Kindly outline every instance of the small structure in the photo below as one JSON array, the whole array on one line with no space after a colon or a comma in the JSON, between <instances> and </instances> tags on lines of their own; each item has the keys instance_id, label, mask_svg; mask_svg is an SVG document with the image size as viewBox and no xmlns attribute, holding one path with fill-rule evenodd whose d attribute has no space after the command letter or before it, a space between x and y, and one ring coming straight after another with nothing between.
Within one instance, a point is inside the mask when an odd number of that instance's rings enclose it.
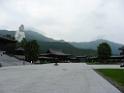
<instances>
[{"instance_id":1,"label":"small structure","mask_svg":"<svg viewBox=\"0 0 124 93\"><path fill-rule=\"evenodd\" d=\"M76 56L76 58L78 61L79 62L86 62L87 60L87 56Z\"/></svg>"},{"instance_id":2,"label":"small structure","mask_svg":"<svg viewBox=\"0 0 124 93\"><path fill-rule=\"evenodd\" d=\"M61 51L53 50L54 49L50 49L44 54L40 54L39 60L44 60L54 62L58 61L56 62L68 62L69 58L71 55L72 54L66 54Z\"/></svg>"},{"instance_id":3,"label":"small structure","mask_svg":"<svg viewBox=\"0 0 124 93\"><path fill-rule=\"evenodd\" d=\"M122 58L122 62L124 62L124 46L118 49L121 51L120 54L121 55L123 59Z\"/></svg>"},{"instance_id":4,"label":"small structure","mask_svg":"<svg viewBox=\"0 0 124 93\"><path fill-rule=\"evenodd\" d=\"M20 47L16 49L15 50L15 54L18 55L24 55L24 50L25 52L24 48Z\"/></svg>"},{"instance_id":5,"label":"small structure","mask_svg":"<svg viewBox=\"0 0 124 93\"><path fill-rule=\"evenodd\" d=\"M120 54L120 55L124 56L124 46L118 49L121 51Z\"/></svg>"},{"instance_id":6,"label":"small structure","mask_svg":"<svg viewBox=\"0 0 124 93\"><path fill-rule=\"evenodd\" d=\"M124 57L120 55L118 56L111 56L108 60L107 58L108 63L120 63L124 61ZM88 60L90 62L98 62L98 60L99 62L98 57L94 56L95 57L89 57Z\"/></svg>"},{"instance_id":7,"label":"small structure","mask_svg":"<svg viewBox=\"0 0 124 93\"><path fill-rule=\"evenodd\" d=\"M10 48L14 47L17 41L14 40L3 36L0 36L0 50L2 51L6 51L10 50Z\"/></svg>"}]
</instances>

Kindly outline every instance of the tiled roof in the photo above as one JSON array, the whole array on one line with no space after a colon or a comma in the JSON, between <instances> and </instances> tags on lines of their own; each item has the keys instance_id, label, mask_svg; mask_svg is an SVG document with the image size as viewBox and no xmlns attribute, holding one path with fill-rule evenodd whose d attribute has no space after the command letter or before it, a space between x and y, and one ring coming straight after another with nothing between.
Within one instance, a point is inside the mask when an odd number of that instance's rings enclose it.
<instances>
[{"instance_id":1,"label":"tiled roof","mask_svg":"<svg viewBox=\"0 0 124 93\"><path fill-rule=\"evenodd\" d=\"M54 49L49 49L47 53L49 53L55 55L64 55L62 56L72 55L70 54L66 54L61 51L53 50Z\"/></svg>"},{"instance_id":2,"label":"tiled roof","mask_svg":"<svg viewBox=\"0 0 124 93\"><path fill-rule=\"evenodd\" d=\"M17 42L15 40L5 37L1 35L0 34L0 39L12 42Z\"/></svg>"}]
</instances>

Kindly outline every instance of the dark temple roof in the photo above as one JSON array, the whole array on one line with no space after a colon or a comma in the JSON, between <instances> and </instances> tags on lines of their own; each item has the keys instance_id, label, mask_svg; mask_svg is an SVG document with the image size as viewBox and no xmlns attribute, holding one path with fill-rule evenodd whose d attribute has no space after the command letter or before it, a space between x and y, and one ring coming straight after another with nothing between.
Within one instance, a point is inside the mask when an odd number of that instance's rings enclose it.
<instances>
[{"instance_id":1,"label":"dark temple roof","mask_svg":"<svg viewBox=\"0 0 124 93\"><path fill-rule=\"evenodd\" d=\"M24 48L20 47L14 50L18 51L24 51Z\"/></svg>"},{"instance_id":2,"label":"dark temple roof","mask_svg":"<svg viewBox=\"0 0 124 93\"><path fill-rule=\"evenodd\" d=\"M16 43L18 41L5 37L0 35L0 41L7 42Z\"/></svg>"},{"instance_id":3,"label":"dark temple roof","mask_svg":"<svg viewBox=\"0 0 124 93\"><path fill-rule=\"evenodd\" d=\"M55 55L68 56L72 54L66 54L61 51L53 50L54 49L49 49L47 52L47 53Z\"/></svg>"}]
</instances>

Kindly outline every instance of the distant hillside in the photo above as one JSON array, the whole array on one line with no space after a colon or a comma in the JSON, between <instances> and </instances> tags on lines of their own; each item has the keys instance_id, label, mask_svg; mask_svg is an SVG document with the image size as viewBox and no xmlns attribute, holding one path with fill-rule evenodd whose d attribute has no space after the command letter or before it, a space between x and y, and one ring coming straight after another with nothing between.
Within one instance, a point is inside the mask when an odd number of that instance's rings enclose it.
<instances>
[{"instance_id":1,"label":"distant hillside","mask_svg":"<svg viewBox=\"0 0 124 93\"><path fill-rule=\"evenodd\" d=\"M83 49L90 49L97 50L97 47L100 43L105 42L106 42L111 46L113 55L119 55L120 51L117 49L123 46L122 44L115 43L111 41L100 39L99 40L88 42L78 42L80 43L75 42L71 42L70 44L78 48Z\"/></svg>"},{"instance_id":2,"label":"distant hillside","mask_svg":"<svg viewBox=\"0 0 124 93\"><path fill-rule=\"evenodd\" d=\"M96 55L96 51L91 49L79 49L74 47L68 43L64 42L46 42L38 41L39 44L41 48L42 52L46 52L49 48L60 50L61 50L66 53L69 53L75 55Z\"/></svg>"},{"instance_id":3,"label":"distant hillside","mask_svg":"<svg viewBox=\"0 0 124 93\"><path fill-rule=\"evenodd\" d=\"M55 42L55 40L51 38L46 37L43 35L37 32L31 30L27 30L25 31L26 39L29 40L34 40L48 42Z\"/></svg>"},{"instance_id":4,"label":"distant hillside","mask_svg":"<svg viewBox=\"0 0 124 93\"><path fill-rule=\"evenodd\" d=\"M89 49L79 49L73 46L66 42L62 41L58 41L47 37L39 33L34 31L28 30L29 31L25 31L26 39L29 40L37 40L39 45L40 45L40 47L42 52L46 52L49 48L60 50L61 50L66 53L69 53L75 55L96 55L96 51Z\"/></svg>"},{"instance_id":5,"label":"distant hillside","mask_svg":"<svg viewBox=\"0 0 124 93\"><path fill-rule=\"evenodd\" d=\"M41 49L43 52L50 48L53 48L62 50L67 53L71 53L77 55L96 55L96 50L98 45L103 42L106 42L111 46L113 54L116 55L118 55L120 53L118 49L119 48L124 45L116 43L106 40L102 40L102 39L94 41L88 42L72 42L68 43L63 41L63 40L58 41L51 38L49 38L37 32L31 30L27 30L25 31L26 39L29 40L37 40L39 44L41 47ZM1 30L0 31L0 35L6 35L8 34L12 36L13 38L15 34L15 31Z\"/></svg>"},{"instance_id":6,"label":"distant hillside","mask_svg":"<svg viewBox=\"0 0 124 93\"><path fill-rule=\"evenodd\" d=\"M61 50L66 53L69 53L75 55L96 55L96 51L91 49L79 49L73 46L68 43L63 41L63 40L58 41L47 37L37 32L31 30L27 30L25 31L26 39L29 40L37 40L39 45L40 45L41 52L45 52L50 48L54 49ZM15 32L16 31L1 30L0 29L0 34L4 35L9 34L12 36L14 36Z\"/></svg>"},{"instance_id":7,"label":"distant hillside","mask_svg":"<svg viewBox=\"0 0 124 93\"><path fill-rule=\"evenodd\" d=\"M12 36L13 38L15 35L15 31L2 30L0 30L0 35L7 35L7 34Z\"/></svg>"},{"instance_id":8,"label":"distant hillside","mask_svg":"<svg viewBox=\"0 0 124 93\"><path fill-rule=\"evenodd\" d=\"M50 42L54 42L56 41L52 39L44 36L45 35L40 34L37 32L31 30L27 30L25 31L26 39L29 40L35 40L33 39L40 41ZM15 31L1 30L0 31L0 35L4 35L2 36L9 34L7 35L11 35L13 38L15 36L15 32L17 31Z\"/></svg>"}]
</instances>

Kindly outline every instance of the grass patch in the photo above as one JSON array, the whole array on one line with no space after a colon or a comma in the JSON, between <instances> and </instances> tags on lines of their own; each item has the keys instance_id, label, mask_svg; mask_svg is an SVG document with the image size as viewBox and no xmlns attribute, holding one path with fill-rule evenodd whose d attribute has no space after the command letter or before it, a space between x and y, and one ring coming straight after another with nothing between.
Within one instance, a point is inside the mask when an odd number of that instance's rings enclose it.
<instances>
[{"instance_id":1,"label":"grass patch","mask_svg":"<svg viewBox=\"0 0 124 93\"><path fill-rule=\"evenodd\" d=\"M108 77L109 77L113 80L117 82L119 85L124 86L124 69L97 69L97 71Z\"/></svg>"},{"instance_id":2,"label":"grass patch","mask_svg":"<svg viewBox=\"0 0 124 93\"><path fill-rule=\"evenodd\" d=\"M104 75L104 79L105 78L117 87L124 92L124 69L96 69L96 71L102 75L103 77Z\"/></svg>"}]
</instances>

